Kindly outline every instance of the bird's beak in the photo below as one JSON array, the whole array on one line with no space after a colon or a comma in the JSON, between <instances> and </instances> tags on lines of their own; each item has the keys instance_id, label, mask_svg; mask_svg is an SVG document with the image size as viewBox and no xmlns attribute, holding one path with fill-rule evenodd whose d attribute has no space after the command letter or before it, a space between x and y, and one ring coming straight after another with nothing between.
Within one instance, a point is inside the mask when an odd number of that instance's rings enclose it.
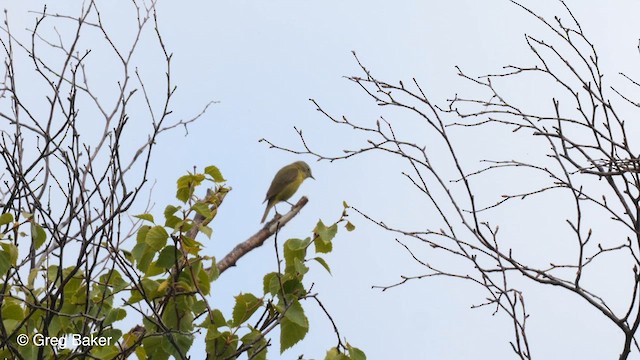
<instances>
[{"instance_id":1,"label":"bird's beak","mask_svg":"<svg viewBox=\"0 0 640 360\"><path fill-rule=\"evenodd\" d=\"M309 178L316 180L312 175L309 175Z\"/></svg>"}]
</instances>

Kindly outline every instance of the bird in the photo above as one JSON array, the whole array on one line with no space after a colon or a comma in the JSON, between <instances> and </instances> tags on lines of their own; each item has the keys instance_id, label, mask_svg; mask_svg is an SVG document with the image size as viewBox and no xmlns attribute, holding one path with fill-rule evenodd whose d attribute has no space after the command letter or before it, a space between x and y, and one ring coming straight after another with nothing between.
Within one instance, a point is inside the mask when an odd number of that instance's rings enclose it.
<instances>
[{"instance_id":1,"label":"bird","mask_svg":"<svg viewBox=\"0 0 640 360\"><path fill-rule=\"evenodd\" d=\"M303 161L298 161L285 166L278 171L274 177L268 190L265 199L263 203L267 201L267 204L261 223L264 223L271 208L275 206L278 202L286 201L291 198L305 179L310 178L315 179L312 175L309 165Z\"/></svg>"}]
</instances>

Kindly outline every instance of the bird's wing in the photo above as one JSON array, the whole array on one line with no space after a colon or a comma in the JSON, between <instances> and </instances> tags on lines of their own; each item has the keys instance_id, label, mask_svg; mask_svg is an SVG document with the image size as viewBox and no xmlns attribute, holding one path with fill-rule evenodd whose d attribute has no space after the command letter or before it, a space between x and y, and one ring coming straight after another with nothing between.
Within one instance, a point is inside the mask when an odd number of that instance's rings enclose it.
<instances>
[{"instance_id":1,"label":"bird's wing","mask_svg":"<svg viewBox=\"0 0 640 360\"><path fill-rule=\"evenodd\" d=\"M279 171L275 176L267 192L265 200L266 201L282 191L284 187L292 182L297 178L298 174L298 169L295 167L285 167ZM276 179L279 179L278 183L276 183Z\"/></svg>"}]
</instances>

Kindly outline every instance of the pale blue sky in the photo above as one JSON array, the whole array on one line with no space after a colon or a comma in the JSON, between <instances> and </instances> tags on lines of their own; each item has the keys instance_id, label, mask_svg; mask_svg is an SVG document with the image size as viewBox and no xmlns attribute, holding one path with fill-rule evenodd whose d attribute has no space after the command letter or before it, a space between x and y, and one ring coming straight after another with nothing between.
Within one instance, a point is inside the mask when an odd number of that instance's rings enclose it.
<instances>
[{"instance_id":1,"label":"pale blue sky","mask_svg":"<svg viewBox=\"0 0 640 360\"><path fill-rule=\"evenodd\" d=\"M153 198L158 216L165 203L173 201L176 178L194 166L218 165L233 189L213 224L214 234L207 251L219 257L259 229L264 196L273 174L284 164L300 159L310 162L316 181L307 181L298 193L311 199L304 211L283 231L282 238L307 236L319 217L328 222L339 217L343 200L387 222L415 228L424 227L431 210L415 202L416 194L402 178L399 164L377 154L332 164L269 149L257 141L263 137L282 145L300 147L293 126L303 129L311 145L320 151L336 154L346 146L362 144L364 139L329 124L307 99L314 98L334 115L347 115L354 120L371 124L382 111L342 76L360 74L350 51L355 50L363 63L382 79L389 81L418 79L436 103L442 103L454 94L473 91L456 76L455 64L473 74L492 73L509 63L532 63L522 34L548 34L533 18L506 0L400 1L160 1L159 8L160 27L169 50L174 53L173 76L178 88L172 108L178 117L189 118L211 100L219 101L196 123L190 126L188 138L181 129L159 139L150 177L156 181ZM485 295L467 283L441 278L416 282L382 293L370 287L396 282L401 274L413 275L425 272L411 263L392 235L379 231L354 214L355 233L339 232L329 262L334 273L330 276L317 266L311 279L346 340L365 351L370 359L514 359L508 344L512 335L508 319L501 314L491 317L491 309L470 310L471 305L482 302ZM615 358L622 338L604 319L569 294L524 284L531 318L528 324L534 357L541 359L581 358L596 359ZM638 1L617 1L615 6L599 1L572 0L567 2L600 52L603 69L614 79L619 70L637 74ZM261 275L276 267L271 242L248 255L213 285L213 305L230 311L234 296L241 291L261 292ZM276 347L271 350L270 359L293 359L303 352L307 358L323 359L325 351L336 343L332 328L319 309L308 304L311 332L302 343L279 357ZM486 141L489 154L502 154L506 147L525 154L528 146L505 139L481 139L468 132L460 135L460 143L469 143L469 166L475 167L473 145ZM109 1L101 5L115 32L126 40L127 28L119 13L131 10L127 1ZM25 9L39 9L37 2L21 3L5 2L16 30L31 25L34 15L24 13ZM529 213L496 213L497 217L527 238ZM156 52L140 53L138 61L153 87L153 75L163 72ZM425 131L415 120L398 118L400 131L420 141ZM525 1L548 18L562 12L556 1ZM51 4L52 11L77 13L79 1ZM516 83L512 89L534 97L549 90ZM562 207L541 203L551 220ZM479 191L502 191L492 183L480 183ZM109 69L96 54L95 67ZM95 82L108 81L108 76L95 75ZM531 256L544 255L538 246ZM555 228L549 228L544 234L551 237Z\"/></svg>"}]
</instances>

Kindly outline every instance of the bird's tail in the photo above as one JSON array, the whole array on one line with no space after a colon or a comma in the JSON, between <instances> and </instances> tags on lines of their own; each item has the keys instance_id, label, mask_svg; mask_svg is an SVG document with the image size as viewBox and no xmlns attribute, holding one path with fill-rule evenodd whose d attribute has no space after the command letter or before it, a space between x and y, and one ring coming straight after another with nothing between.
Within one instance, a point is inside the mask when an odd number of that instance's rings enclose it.
<instances>
[{"instance_id":1,"label":"bird's tail","mask_svg":"<svg viewBox=\"0 0 640 360\"><path fill-rule=\"evenodd\" d=\"M263 216L261 222L262 223L264 223L267 217L271 207L269 203L268 203Z\"/></svg>"}]
</instances>

